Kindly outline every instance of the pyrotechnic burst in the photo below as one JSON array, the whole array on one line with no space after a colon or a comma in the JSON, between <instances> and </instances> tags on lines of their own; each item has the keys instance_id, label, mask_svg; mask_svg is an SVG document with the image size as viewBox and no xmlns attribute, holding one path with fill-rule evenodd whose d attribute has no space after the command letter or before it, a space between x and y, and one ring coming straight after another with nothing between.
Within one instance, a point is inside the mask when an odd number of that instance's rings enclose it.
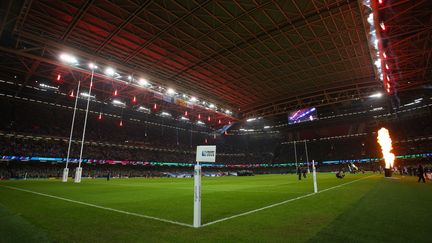
<instances>
[{"instance_id":1,"label":"pyrotechnic burst","mask_svg":"<svg viewBox=\"0 0 432 243\"><path fill-rule=\"evenodd\" d=\"M388 129L384 128L381 128L378 132L378 136L377 138L380 145L385 162L385 167L386 169L390 169L394 166L393 165L395 159L395 155L391 152L392 148L392 141L390 137Z\"/></svg>"}]
</instances>

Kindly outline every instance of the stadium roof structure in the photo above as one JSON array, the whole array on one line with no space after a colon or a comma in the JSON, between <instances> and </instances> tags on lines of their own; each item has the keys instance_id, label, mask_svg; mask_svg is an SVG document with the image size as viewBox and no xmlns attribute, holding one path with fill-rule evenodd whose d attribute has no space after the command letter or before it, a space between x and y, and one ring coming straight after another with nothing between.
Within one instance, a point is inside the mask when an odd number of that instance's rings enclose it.
<instances>
[{"instance_id":1,"label":"stadium roof structure","mask_svg":"<svg viewBox=\"0 0 432 243\"><path fill-rule=\"evenodd\" d=\"M385 24L384 31L378 28L381 54L387 55L383 63L387 77L392 79L392 94L430 83L432 74L431 54L432 6L431 0L403 1L378 0L347 0L225 1L167 0L163 1L123 0L113 1L101 0L54 1L50 0L10 0L1 2L3 15L0 30L2 59L0 65L1 72L20 76L16 82L26 84L36 77L43 77L53 80L61 73L64 90L74 89L77 80L90 76L90 70L80 67L72 67L59 61L58 56L63 52L71 53L81 60L94 62L103 67L111 66L122 72L119 78L110 78L98 73L95 82L95 91L109 98L116 89L123 97L135 97L147 104L156 103L156 98L150 94L157 92L164 93L169 87L189 97L194 96L223 108L219 113L205 106L188 110L195 115L212 116L214 124L221 119L225 121L259 116L266 117L285 114L291 110L312 106L318 107L367 97L372 93L386 90L374 64L376 60L369 34L372 28L368 24L365 2L372 2L375 25ZM139 87L127 80L128 75L149 80L157 90ZM174 110L180 114L188 109L174 102L161 102L164 110ZM234 111L234 115L226 114L226 110Z\"/></svg>"}]
</instances>

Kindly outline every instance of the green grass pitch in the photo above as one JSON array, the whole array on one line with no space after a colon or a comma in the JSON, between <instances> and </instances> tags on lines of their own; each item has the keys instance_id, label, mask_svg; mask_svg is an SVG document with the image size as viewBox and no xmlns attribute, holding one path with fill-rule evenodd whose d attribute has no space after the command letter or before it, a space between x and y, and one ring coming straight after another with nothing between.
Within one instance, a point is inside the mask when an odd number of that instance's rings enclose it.
<instances>
[{"instance_id":1,"label":"green grass pitch","mask_svg":"<svg viewBox=\"0 0 432 243\"><path fill-rule=\"evenodd\" d=\"M64 183L54 180L0 181L0 242L432 242L431 224L432 214L432 184L418 184L414 177L405 177L393 176L397 179L386 179L377 174L354 175L348 174L342 181L329 173L318 173L318 184L320 193L303 197L313 192L311 175L306 180L298 181L295 175L264 175L249 177L235 177L203 178L202 205L202 224L208 223L261 208L291 199L301 198L251 213L212 224L197 229L187 226L160 221L139 216L144 215L191 225L193 218L193 180L164 178L150 179L84 179L80 185L72 182Z\"/></svg>"}]
</instances>

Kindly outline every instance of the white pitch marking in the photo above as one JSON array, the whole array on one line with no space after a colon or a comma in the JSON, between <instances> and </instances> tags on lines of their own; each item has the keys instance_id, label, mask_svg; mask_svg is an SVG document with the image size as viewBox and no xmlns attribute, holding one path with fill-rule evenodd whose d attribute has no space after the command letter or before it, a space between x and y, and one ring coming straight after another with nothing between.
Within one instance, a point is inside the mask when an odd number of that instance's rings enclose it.
<instances>
[{"instance_id":1,"label":"white pitch marking","mask_svg":"<svg viewBox=\"0 0 432 243\"><path fill-rule=\"evenodd\" d=\"M155 220L168 223L184 226L193 228L193 225L188 224L160 218L155 217L126 211L110 208L97 205L89 203L83 202L65 198L47 194L33 191L15 187L0 185L3 187L15 190L21 191L38 195L53 198L60 200L88 206L92 207L106 210L124 214L129 215L135 216L143 218Z\"/></svg>"},{"instance_id":2,"label":"white pitch marking","mask_svg":"<svg viewBox=\"0 0 432 243\"><path fill-rule=\"evenodd\" d=\"M372 176L369 176L358 179L332 187L319 191L316 193L312 193L290 199L277 203L267 206L253 210L249 211L239 214L224 218L207 223L203 224L202 225L201 227L209 226L210 225L224 221L242 216L248 215L257 212L267 209L271 208L297 200L308 197L327 191L346 185L374 176L375 175L370 175Z\"/></svg>"}]
</instances>

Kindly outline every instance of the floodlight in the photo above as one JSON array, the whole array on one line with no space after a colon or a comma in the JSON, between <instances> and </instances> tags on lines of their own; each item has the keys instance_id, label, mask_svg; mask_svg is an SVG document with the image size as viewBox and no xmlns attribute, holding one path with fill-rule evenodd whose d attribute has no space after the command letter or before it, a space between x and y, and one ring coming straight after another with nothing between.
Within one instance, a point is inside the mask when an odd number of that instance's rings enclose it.
<instances>
[{"instance_id":1,"label":"floodlight","mask_svg":"<svg viewBox=\"0 0 432 243\"><path fill-rule=\"evenodd\" d=\"M74 64L78 63L78 60L76 59L77 58L69 54L65 53L64 53L60 55L60 59L65 62L70 64Z\"/></svg>"},{"instance_id":2,"label":"floodlight","mask_svg":"<svg viewBox=\"0 0 432 243\"><path fill-rule=\"evenodd\" d=\"M149 81L146 79L143 78L139 79L139 85L144 86L145 86L149 85Z\"/></svg>"},{"instance_id":3,"label":"floodlight","mask_svg":"<svg viewBox=\"0 0 432 243\"><path fill-rule=\"evenodd\" d=\"M105 74L109 76L114 76L115 72L115 70L113 68L109 67L105 69Z\"/></svg>"},{"instance_id":4,"label":"floodlight","mask_svg":"<svg viewBox=\"0 0 432 243\"><path fill-rule=\"evenodd\" d=\"M115 99L112 101L113 104L120 105L124 106L125 104L125 103L119 100Z\"/></svg>"},{"instance_id":5,"label":"floodlight","mask_svg":"<svg viewBox=\"0 0 432 243\"><path fill-rule=\"evenodd\" d=\"M98 68L97 65L96 65L93 63L89 63L89 68L93 70Z\"/></svg>"},{"instance_id":6,"label":"floodlight","mask_svg":"<svg viewBox=\"0 0 432 243\"><path fill-rule=\"evenodd\" d=\"M378 93L373 94L368 97L372 98L378 98L382 97L382 93L378 92Z\"/></svg>"}]
</instances>

